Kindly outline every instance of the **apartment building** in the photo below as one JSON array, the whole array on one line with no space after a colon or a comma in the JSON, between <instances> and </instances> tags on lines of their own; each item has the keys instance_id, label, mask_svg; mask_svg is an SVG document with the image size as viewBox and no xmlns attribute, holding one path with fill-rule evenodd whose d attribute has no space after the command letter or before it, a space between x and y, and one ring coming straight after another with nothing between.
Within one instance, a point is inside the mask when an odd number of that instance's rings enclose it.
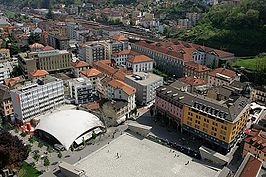
<instances>
[{"instance_id":1,"label":"apartment building","mask_svg":"<svg viewBox=\"0 0 266 177\"><path fill-rule=\"evenodd\" d=\"M153 60L151 58L144 55L137 55L132 57L127 60L126 61L126 67L131 70L134 72L132 73L139 72L149 72L153 70Z\"/></svg>"},{"instance_id":2,"label":"apartment building","mask_svg":"<svg viewBox=\"0 0 266 177\"><path fill-rule=\"evenodd\" d=\"M35 70L41 69L42 70L53 71L57 71L62 70L71 69L72 54L69 52L65 50L50 50L48 51L33 52L25 53L20 53L18 56L18 65L22 70L24 74L27 74Z\"/></svg>"},{"instance_id":3,"label":"apartment building","mask_svg":"<svg viewBox=\"0 0 266 177\"><path fill-rule=\"evenodd\" d=\"M185 63L184 71L184 75L190 77L188 76L196 77L202 79L206 81L208 81L208 74L210 71L210 70L207 66L196 63L193 61Z\"/></svg>"},{"instance_id":4,"label":"apartment building","mask_svg":"<svg viewBox=\"0 0 266 177\"><path fill-rule=\"evenodd\" d=\"M240 75L233 71L225 68L218 68L214 70L210 72L209 71L208 78L208 84L214 86L225 85L229 85L234 81L240 81Z\"/></svg>"},{"instance_id":5,"label":"apartment building","mask_svg":"<svg viewBox=\"0 0 266 177\"><path fill-rule=\"evenodd\" d=\"M47 41L49 46L51 46L56 49L62 50L66 50L69 49L69 40L70 40L66 34L62 35L58 33L54 33L52 32L48 34L48 41ZM65 31L64 33L66 33Z\"/></svg>"},{"instance_id":6,"label":"apartment building","mask_svg":"<svg viewBox=\"0 0 266 177\"><path fill-rule=\"evenodd\" d=\"M162 116L160 117L164 117L165 121L171 126L178 129L178 130L182 130L181 129L183 118L183 110L184 104L183 100L186 96L187 97L191 98L191 95L187 94L187 92L181 90L174 87L168 86L163 86L156 89L155 107L156 113L156 114Z\"/></svg>"},{"instance_id":7,"label":"apartment building","mask_svg":"<svg viewBox=\"0 0 266 177\"><path fill-rule=\"evenodd\" d=\"M137 72L132 75L126 75L125 78L125 83L136 89L136 100L139 104L143 105L147 105L155 100L156 93L156 89L161 86L163 85L163 78L155 74L151 73L139 72Z\"/></svg>"},{"instance_id":8,"label":"apartment building","mask_svg":"<svg viewBox=\"0 0 266 177\"><path fill-rule=\"evenodd\" d=\"M119 80L114 79L110 81L109 81L107 85L107 96L109 100L115 99L118 100L123 100L128 102L128 108L129 112L135 109L136 107L135 101L135 97L136 89L125 83Z\"/></svg>"},{"instance_id":9,"label":"apartment building","mask_svg":"<svg viewBox=\"0 0 266 177\"><path fill-rule=\"evenodd\" d=\"M44 113L55 109L60 106L64 103L64 91L63 80L58 79L48 75L44 77L30 81L26 81L23 85L18 87L15 89L11 90L11 97L14 111L14 115L17 120L23 121L28 120Z\"/></svg>"},{"instance_id":10,"label":"apartment building","mask_svg":"<svg viewBox=\"0 0 266 177\"><path fill-rule=\"evenodd\" d=\"M11 58L10 57L10 50L8 49L3 48L1 49L0 50L0 60L3 60Z\"/></svg>"},{"instance_id":11,"label":"apartment building","mask_svg":"<svg viewBox=\"0 0 266 177\"><path fill-rule=\"evenodd\" d=\"M266 132L262 131L264 130L252 129L251 132L248 133L247 136L244 141L243 156L245 156L249 153L253 154L256 158L258 158L264 162L265 160L266 162Z\"/></svg>"},{"instance_id":12,"label":"apartment building","mask_svg":"<svg viewBox=\"0 0 266 177\"><path fill-rule=\"evenodd\" d=\"M246 125L248 119L250 106L250 100L244 96L235 94L226 100L217 100L213 99L200 95L196 95L180 90L174 88L170 86L163 86L157 89L156 106L157 111L165 113L162 115L167 115L171 118L166 118L166 120L174 120L175 125L179 122L175 120L179 120L182 128L182 132L188 133L200 138L210 143L215 150L225 153L229 151L237 141L242 133Z\"/></svg>"},{"instance_id":13,"label":"apartment building","mask_svg":"<svg viewBox=\"0 0 266 177\"><path fill-rule=\"evenodd\" d=\"M0 85L0 112L1 116L5 117L6 118L10 118L10 117L13 113L13 107L11 98L10 91L9 87L8 87L4 85Z\"/></svg>"},{"instance_id":14,"label":"apartment building","mask_svg":"<svg viewBox=\"0 0 266 177\"><path fill-rule=\"evenodd\" d=\"M89 102L93 101L93 89L92 85L90 81L83 78L77 78L69 81L69 87L70 97L75 100L75 104L85 104Z\"/></svg>"},{"instance_id":15,"label":"apartment building","mask_svg":"<svg viewBox=\"0 0 266 177\"><path fill-rule=\"evenodd\" d=\"M80 72L85 70L89 69L89 64L83 61L79 60L75 60L77 59L73 60L71 63L72 67L72 72L75 78L76 76L77 78L80 77Z\"/></svg>"},{"instance_id":16,"label":"apartment building","mask_svg":"<svg viewBox=\"0 0 266 177\"><path fill-rule=\"evenodd\" d=\"M226 61L230 61L234 58L234 54L227 52L195 44L182 41L179 41L171 39L167 41L154 42L152 43L144 41L139 41L131 44L131 48L135 51L140 53L146 55L154 60L155 67L170 74L180 77L184 76L184 65L188 62L194 61L196 63L208 66L213 66L217 67Z\"/></svg>"},{"instance_id":17,"label":"apartment building","mask_svg":"<svg viewBox=\"0 0 266 177\"><path fill-rule=\"evenodd\" d=\"M93 62L101 60L105 60L107 57L107 52L105 47L103 43L101 42L86 42L88 43L81 44L79 48L79 57L83 60L90 64L91 66L93 63Z\"/></svg>"},{"instance_id":18,"label":"apartment building","mask_svg":"<svg viewBox=\"0 0 266 177\"><path fill-rule=\"evenodd\" d=\"M125 50L115 53L112 54L112 60L117 64L115 65L122 66L126 66L126 62L128 59L138 55L142 55L138 53L131 50Z\"/></svg>"},{"instance_id":19,"label":"apartment building","mask_svg":"<svg viewBox=\"0 0 266 177\"><path fill-rule=\"evenodd\" d=\"M0 83L1 85L4 81L6 79L10 78L11 71L9 70L12 68L7 67L4 63L0 63Z\"/></svg>"},{"instance_id":20,"label":"apartment building","mask_svg":"<svg viewBox=\"0 0 266 177\"><path fill-rule=\"evenodd\" d=\"M265 105L266 103L266 86L264 85L262 86L254 86L252 96L252 100L263 104Z\"/></svg>"},{"instance_id":21,"label":"apartment building","mask_svg":"<svg viewBox=\"0 0 266 177\"><path fill-rule=\"evenodd\" d=\"M224 101L219 101L205 97L201 96L193 96L193 99L185 100L184 104L183 119L182 131L188 132L205 140L213 144L213 148L216 148L222 152L226 153L232 148L239 138L243 132L247 122L249 114L249 99L242 96L230 97L232 98Z\"/></svg>"},{"instance_id":22,"label":"apartment building","mask_svg":"<svg viewBox=\"0 0 266 177\"><path fill-rule=\"evenodd\" d=\"M94 68L90 68L92 69L85 70L80 72L81 77L85 78L90 80L94 91L96 91L98 87L98 83L99 84L102 73L96 69Z\"/></svg>"}]
</instances>

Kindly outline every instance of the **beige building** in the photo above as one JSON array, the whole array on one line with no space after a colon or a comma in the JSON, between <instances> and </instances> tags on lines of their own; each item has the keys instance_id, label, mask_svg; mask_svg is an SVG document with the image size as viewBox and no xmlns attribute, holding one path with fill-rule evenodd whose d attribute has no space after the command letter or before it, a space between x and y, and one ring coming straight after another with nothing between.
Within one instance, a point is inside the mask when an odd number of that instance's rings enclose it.
<instances>
[{"instance_id":1,"label":"beige building","mask_svg":"<svg viewBox=\"0 0 266 177\"><path fill-rule=\"evenodd\" d=\"M202 79L206 81L208 81L208 74L210 70L207 66L195 63L194 61L190 61L192 62L188 62L185 64L184 71L185 76L190 77L188 76L196 77Z\"/></svg>"},{"instance_id":2,"label":"beige building","mask_svg":"<svg viewBox=\"0 0 266 177\"><path fill-rule=\"evenodd\" d=\"M9 59L10 57L10 51L11 50L2 48L1 50L0 48L0 60L5 59Z\"/></svg>"},{"instance_id":3,"label":"beige building","mask_svg":"<svg viewBox=\"0 0 266 177\"><path fill-rule=\"evenodd\" d=\"M11 97L10 92L8 87L4 85L1 85L0 88L0 111L1 115L5 117L9 117L12 113L13 115L13 109Z\"/></svg>"},{"instance_id":4,"label":"beige building","mask_svg":"<svg viewBox=\"0 0 266 177\"><path fill-rule=\"evenodd\" d=\"M51 50L47 51L36 52L24 53L20 53L18 56L18 65L22 70L24 74L27 74L31 72L39 69L49 71L55 71L69 69L71 68L72 54L69 52L65 50Z\"/></svg>"}]
</instances>

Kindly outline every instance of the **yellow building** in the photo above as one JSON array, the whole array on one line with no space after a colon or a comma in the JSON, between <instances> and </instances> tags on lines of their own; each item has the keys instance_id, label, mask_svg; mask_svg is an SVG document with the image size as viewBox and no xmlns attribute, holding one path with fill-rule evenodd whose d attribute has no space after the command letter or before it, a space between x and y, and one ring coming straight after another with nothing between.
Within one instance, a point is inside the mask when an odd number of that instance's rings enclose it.
<instances>
[{"instance_id":1,"label":"yellow building","mask_svg":"<svg viewBox=\"0 0 266 177\"><path fill-rule=\"evenodd\" d=\"M185 131L196 135L211 143L215 148L219 148L221 151L226 153L236 142L243 131L246 125L248 119L249 111L249 99L245 97L241 96L237 96L237 98L232 99L232 98L226 101L219 101L212 99L200 96L194 95L192 99L185 99L184 110L183 122L182 129Z\"/></svg>"}]
</instances>

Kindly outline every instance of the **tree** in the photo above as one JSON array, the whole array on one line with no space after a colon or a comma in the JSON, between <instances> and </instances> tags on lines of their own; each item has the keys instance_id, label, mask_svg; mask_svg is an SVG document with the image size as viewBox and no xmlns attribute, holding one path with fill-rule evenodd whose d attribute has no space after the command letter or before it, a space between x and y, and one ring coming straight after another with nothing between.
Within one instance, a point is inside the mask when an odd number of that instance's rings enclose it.
<instances>
[{"instance_id":1,"label":"tree","mask_svg":"<svg viewBox=\"0 0 266 177\"><path fill-rule=\"evenodd\" d=\"M42 148L43 147L43 143L41 142L39 142L38 145L39 148Z\"/></svg>"},{"instance_id":2,"label":"tree","mask_svg":"<svg viewBox=\"0 0 266 177\"><path fill-rule=\"evenodd\" d=\"M29 40L29 44L40 43L41 39L40 34L36 33L30 33Z\"/></svg>"},{"instance_id":3,"label":"tree","mask_svg":"<svg viewBox=\"0 0 266 177\"><path fill-rule=\"evenodd\" d=\"M38 162L38 161L40 157L40 155L36 152L35 151L33 158L34 159Z\"/></svg>"},{"instance_id":4,"label":"tree","mask_svg":"<svg viewBox=\"0 0 266 177\"><path fill-rule=\"evenodd\" d=\"M50 145L47 147L47 151L50 153L52 153L52 147Z\"/></svg>"},{"instance_id":5,"label":"tree","mask_svg":"<svg viewBox=\"0 0 266 177\"><path fill-rule=\"evenodd\" d=\"M59 151L57 156L59 157L57 158L62 158L63 155L62 155L61 151Z\"/></svg>"},{"instance_id":6,"label":"tree","mask_svg":"<svg viewBox=\"0 0 266 177\"><path fill-rule=\"evenodd\" d=\"M45 156L44 161L44 166L46 167L50 165L50 162L47 156L46 158Z\"/></svg>"},{"instance_id":7,"label":"tree","mask_svg":"<svg viewBox=\"0 0 266 177\"><path fill-rule=\"evenodd\" d=\"M0 156L1 154L0 163L0 169L6 169L4 168L10 169L14 169L12 168L19 169L23 162L23 161L27 159L29 153L28 151L28 147L23 144L22 140L19 140L17 136L13 136L8 132L4 130L0 130Z\"/></svg>"},{"instance_id":8,"label":"tree","mask_svg":"<svg viewBox=\"0 0 266 177\"><path fill-rule=\"evenodd\" d=\"M92 130L92 139L96 139L97 135L94 130L93 132Z\"/></svg>"},{"instance_id":9,"label":"tree","mask_svg":"<svg viewBox=\"0 0 266 177\"><path fill-rule=\"evenodd\" d=\"M49 8L47 15L46 13L46 18L49 19L54 19L54 14L51 8Z\"/></svg>"}]
</instances>

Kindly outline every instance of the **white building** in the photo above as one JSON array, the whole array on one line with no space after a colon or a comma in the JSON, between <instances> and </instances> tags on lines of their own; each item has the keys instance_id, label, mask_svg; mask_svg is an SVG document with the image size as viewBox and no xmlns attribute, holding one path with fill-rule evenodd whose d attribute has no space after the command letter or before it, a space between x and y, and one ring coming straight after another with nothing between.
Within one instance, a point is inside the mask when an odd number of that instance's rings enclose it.
<instances>
[{"instance_id":1,"label":"white building","mask_svg":"<svg viewBox=\"0 0 266 177\"><path fill-rule=\"evenodd\" d=\"M233 71L225 68L218 68L214 70L210 72L209 71L208 78L208 84L214 86L224 85L228 85L232 83L234 81L240 81L240 75Z\"/></svg>"},{"instance_id":2,"label":"white building","mask_svg":"<svg viewBox=\"0 0 266 177\"><path fill-rule=\"evenodd\" d=\"M44 77L36 80L26 82L23 86L16 88L18 89L11 90L11 95L14 111L15 118L24 121L22 120L33 118L41 114L52 110L60 106L64 103L64 91L63 80L58 79L48 75Z\"/></svg>"},{"instance_id":3,"label":"white building","mask_svg":"<svg viewBox=\"0 0 266 177\"><path fill-rule=\"evenodd\" d=\"M73 98L75 100L75 104L84 104L89 102L93 100L92 93L92 85L90 81L83 78L75 78L77 79L70 80L69 83L69 90L71 98Z\"/></svg>"},{"instance_id":4,"label":"white building","mask_svg":"<svg viewBox=\"0 0 266 177\"><path fill-rule=\"evenodd\" d=\"M155 100L156 93L156 89L161 86L163 85L163 78L155 74L151 73L138 72L132 75L127 75L125 78L125 82L136 89L136 100L139 104L144 105L146 105Z\"/></svg>"},{"instance_id":5,"label":"white building","mask_svg":"<svg viewBox=\"0 0 266 177\"><path fill-rule=\"evenodd\" d=\"M129 111L134 110L136 106L135 101L135 97L136 89L125 83L121 81L113 79L114 80L109 81L107 85L107 95L108 99L113 100L111 99L123 100L128 102L128 107Z\"/></svg>"},{"instance_id":6,"label":"white building","mask_svg":"<svg viewBox=\"0 0 266 177\"><path fill-rule=\"evenodd\" d=\"M89 64L83 61L74 59L73 60L71 63L72 67L72 72L75 77L80 77L80 72L85 70L89 69Z\"/></svg>"},{"instance_id":7,"label":"white building","mask_svg":"<svg viewBox=\"0 0 266 177\"><path fill-rule=\"evenodd\" d=\"M138 72L148 72L153 70L153 60L149 57L148 57L145 55L137 55L127 60L126 63L127 68L132 69L133 71L133 73Z\"/></svg>"},{"instance_id":8,"label":"white building","mask_svg":"<svg viewBox=\"0 0 266 177\"><path fill-rule=\"evenodd\" d=\"M6 79L10 78L10 74L12 71L11 72L12 68L11 66L11 68L6 65L8 63L4 64L6 63L0 63L0 83L1 85L4 81Z\"/></svg>"}]
</instances>

